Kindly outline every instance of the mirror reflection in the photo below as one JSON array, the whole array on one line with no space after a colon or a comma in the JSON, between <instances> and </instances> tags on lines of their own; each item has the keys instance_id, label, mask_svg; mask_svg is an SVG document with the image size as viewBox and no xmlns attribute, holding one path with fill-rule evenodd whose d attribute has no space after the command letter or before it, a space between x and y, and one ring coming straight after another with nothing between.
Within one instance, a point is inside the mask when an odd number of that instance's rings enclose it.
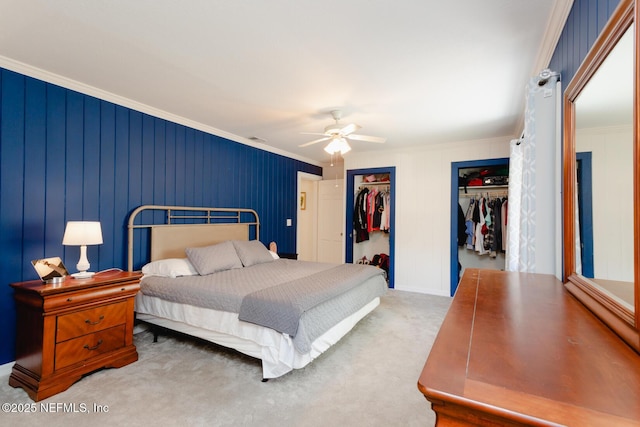
<instances>
[{"instance_id":1,"label":"mirror reflection","mask_svg":"<svg viewBox=\"0 0 640 427\"><path fill-rule=\"evenodd\" d=\"M633 312L634 306L634 275L633 136L633 86L634 76L633 53L634 49L633 40L634 30L632 24L575 100L577 179L576 246L576 271L586 277Z\"/></svg>"}]
</instances>

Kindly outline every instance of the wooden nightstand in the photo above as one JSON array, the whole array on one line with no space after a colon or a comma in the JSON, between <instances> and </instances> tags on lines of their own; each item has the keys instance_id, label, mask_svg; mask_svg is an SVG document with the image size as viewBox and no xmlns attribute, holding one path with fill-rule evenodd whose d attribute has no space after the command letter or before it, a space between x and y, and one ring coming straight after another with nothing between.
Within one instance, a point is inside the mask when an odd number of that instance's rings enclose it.
<instances>
[{"instance_id":1,"label":"wooden nightstand","mask_svg":"<svg viewBox=\"0 0 640 427\"><path fill-rule=\"evenodd\" d=\"M65 390L84 375L104 367L121 367L137 360L138 356L133 340L134 312L134 298L139 289L141 273L115 271L98 274L89 279L78 279L70 278L59 284L45 284L39 280L10 284L14 289L17 318L16 361L9 379L9 385L24 388L35 402Z\"/></svg>"}]
</instances>

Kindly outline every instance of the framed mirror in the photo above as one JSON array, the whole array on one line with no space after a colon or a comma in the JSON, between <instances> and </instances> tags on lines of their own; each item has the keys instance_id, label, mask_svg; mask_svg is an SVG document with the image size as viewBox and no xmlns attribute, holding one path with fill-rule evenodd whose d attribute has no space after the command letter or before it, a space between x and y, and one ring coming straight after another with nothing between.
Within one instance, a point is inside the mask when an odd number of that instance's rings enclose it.
<instances>
[{"instance_id":1,"label":"framed mirror","mask_svg":"<svg viewBox=\"0 0 640 427\"><path fill-rule=\"evenodd\" d=\"M564 233L563 237L564 265L564 280L566 288L633 348L640 353L640 289L639 247L640 241L640 188L638 120L638 32L635 24L637 13L634 0L622 0L565 91L564 100L564 139L563 162Z\"/></svg>"}]
</instances>

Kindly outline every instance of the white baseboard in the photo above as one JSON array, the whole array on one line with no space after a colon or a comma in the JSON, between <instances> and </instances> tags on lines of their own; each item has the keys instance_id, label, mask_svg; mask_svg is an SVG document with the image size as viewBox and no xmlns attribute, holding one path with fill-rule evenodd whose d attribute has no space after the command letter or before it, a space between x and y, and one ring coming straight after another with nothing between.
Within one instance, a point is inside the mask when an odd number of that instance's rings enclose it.
<instances>
[{"instance_id":1,"label":"white baseboard","mask_svg":"<svg viewBox=\"0 0 640 427\"><path fill-rule=\"evenodd\" d=\"M9 375L10 375L14 362L10 362L0 366L0 376Z\"/></svg>"}]
</instances>

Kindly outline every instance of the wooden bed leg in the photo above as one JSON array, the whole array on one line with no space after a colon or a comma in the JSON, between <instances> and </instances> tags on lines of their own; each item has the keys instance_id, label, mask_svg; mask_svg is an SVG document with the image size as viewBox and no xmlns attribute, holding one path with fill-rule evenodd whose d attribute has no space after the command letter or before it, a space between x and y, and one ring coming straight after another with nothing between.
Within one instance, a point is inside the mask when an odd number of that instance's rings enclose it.
<instances>
[{"instance_id":1,"label":"wooden bed leg","mask_svg":"<svg viewBox=\"0 0 640 427\"><path fill-rule=\"evenodd\" d=\"M152 326L153 338L153 342L156 343L157 343L158 339L158 332L157 328L153 327Z\"/></svg>"},{"instance_id":2,"label":"wooden bed leg","mask_svg":"<svg viewBox=\"0 0 640 427\"><path fill-rule=\"evenodd\" d=\"M269 381L269 379L268 378L264 378L260 381L264 383Z\"/></svg>"}]
</instances>

